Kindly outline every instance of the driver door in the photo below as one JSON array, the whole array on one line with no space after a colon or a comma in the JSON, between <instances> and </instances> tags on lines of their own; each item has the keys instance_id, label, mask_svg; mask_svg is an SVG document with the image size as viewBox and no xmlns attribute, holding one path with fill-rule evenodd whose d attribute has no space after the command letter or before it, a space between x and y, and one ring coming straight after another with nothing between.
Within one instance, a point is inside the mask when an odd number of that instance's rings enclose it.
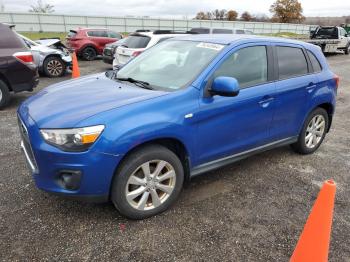
<instances>
[{"instance_id":1,"label":"driver door","mask_svg":"<svg viewBox=\"0 0 350 262\"><path fill-rule=\"evenodd\" d=\"M252 149L261 146L270 142L269 131L275 109L275 84L273 81L273 69L272 51L267 43L257 44L252 45L245 45L235 49L221 60L222 61L213 71L209 79L213 79L219 76L224 76L233 77L237 79L241 89L238 95L234 97L226 97L220 96L206 97L203 93L203 97L200 100L200 109L196 117L198 121L197 157L198 165Z\"/></svg>"}]
</instances>

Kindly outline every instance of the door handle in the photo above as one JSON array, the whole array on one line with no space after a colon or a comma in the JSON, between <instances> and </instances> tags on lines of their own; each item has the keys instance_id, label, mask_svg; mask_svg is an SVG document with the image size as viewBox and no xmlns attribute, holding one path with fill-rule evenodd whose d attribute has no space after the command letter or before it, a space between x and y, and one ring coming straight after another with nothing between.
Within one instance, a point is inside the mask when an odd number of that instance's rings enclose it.
<instances>
[{"instance_id":1,"label":"door handle","mask_svg":"<svg viewBox=\"0 0 350 262\"><path fill-rule=\"evenodd\" d=\"M314 92L312 91L316 88L316 84L315 84L313 82L309 83L309 84L306 88L306 89L309 93Z\"/></svg>"},{"instance_id":2,"label":"door handle","mask_svg":"<svg viewBox=\"0 0 350 262\"><path fill-rule=\"evenodd\" d=\"M274 100L274 98L269 96L264 96L262 100L258 102L260 106L264 108L268 107L270 103Z\"/></svg>"}]
</instances>

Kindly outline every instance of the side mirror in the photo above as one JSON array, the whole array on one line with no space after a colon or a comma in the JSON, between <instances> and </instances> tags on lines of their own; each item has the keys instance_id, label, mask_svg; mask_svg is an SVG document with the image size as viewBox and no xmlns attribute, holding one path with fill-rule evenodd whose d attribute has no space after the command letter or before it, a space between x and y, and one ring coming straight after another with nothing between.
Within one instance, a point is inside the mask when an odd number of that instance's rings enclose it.
<instances>
[{"instance_id":1,"label":"side mirror","mask_svg":"<svg viewBox=\"0 0 350 262\"><path fill-rule=\"evenodd\" d=\"M240 90L239 84L236 78L220 76L216 77L212 83L212 85L208 90L211 96L218 95L220 96L233 97L238 95Z\"/></svg>"}]
</instances>

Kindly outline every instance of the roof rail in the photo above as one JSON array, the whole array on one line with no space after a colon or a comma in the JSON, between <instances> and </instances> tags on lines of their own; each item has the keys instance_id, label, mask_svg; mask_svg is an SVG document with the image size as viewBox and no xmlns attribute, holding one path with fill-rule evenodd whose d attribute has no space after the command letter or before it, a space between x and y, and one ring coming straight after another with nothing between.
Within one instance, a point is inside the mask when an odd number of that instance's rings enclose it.
<instances>
[{"instance_id":1,"label":"roof rail","mask_svg":"<svg viewBox=\"0 0 350 262\"><path fill-rule=\"evenodd\" d=\"M153 34L157 35L164 34L194 34L194 32L192 32L184 30L156 30L152 32L154 33Z\"/></svg>"},{"instance_id":2,"label":"roof rail","mask_svg":"<svg viewBox=\"0 0 350 262\"><path fill-rule=\"evenodd\" d=\"M141 29L137 29L139 30L135 30L135 32L151 32L151 30Z\"/></svg>"}]
</instances>

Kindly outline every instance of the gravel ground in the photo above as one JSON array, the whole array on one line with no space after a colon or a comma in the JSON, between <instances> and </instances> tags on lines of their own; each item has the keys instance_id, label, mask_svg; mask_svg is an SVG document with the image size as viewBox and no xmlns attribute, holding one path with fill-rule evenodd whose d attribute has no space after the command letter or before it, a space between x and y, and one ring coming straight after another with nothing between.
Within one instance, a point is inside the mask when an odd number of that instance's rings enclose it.
<instances>
[{"instance_id":1,"label":"gravel ground","mask_svg":"<svg viewBox=\"0 0 350 262\"><path fill-rule=\"evenodd\" d=\"M340 55L328 56L331 67L341 78L336 113L332 129L319 150L313 155L301 156L294 153L287 147L272 150L195 178L191 182L183 191L179 201L169 211L155 217L142 221L129 221L119 215L111 204L90 204L65 200L37 190L27 170L24 158L20 151L15 112L18 105L33 93L14 94L11 106L0 113L0 257L2 261L31 260L69 261L111 260L120 261L275 261L287 261L292 253L310 210L324 180L331 178L337 182L337 191L330 254L330 261L350 261L350 176L349 172L350 168L350 56ZM81 72L85 74L106 70L109 66L100 61L93 62L80 62ZM51 79L43 77L35 92L50 84L64 79Z\"/></svg>"}]
</instances>

